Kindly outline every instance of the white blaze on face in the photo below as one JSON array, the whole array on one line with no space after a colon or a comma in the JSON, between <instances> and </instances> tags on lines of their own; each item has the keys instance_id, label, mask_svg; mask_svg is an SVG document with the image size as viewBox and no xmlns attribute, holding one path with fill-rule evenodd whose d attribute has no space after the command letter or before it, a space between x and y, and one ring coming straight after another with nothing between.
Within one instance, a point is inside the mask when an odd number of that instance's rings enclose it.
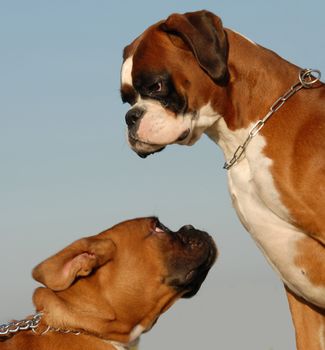
<instances>
[{"instance_id":1,"label":"white blaze on face","mask_svg":"<svg viewBox=\"0 0 325 350\"><path fill-rule=\"evenodd\" d=\"M128 85L132 86L133 81L132 80L132 76L133 60L133 56L129 56L125 61L122 66L121 73L121 80L122 84L128 84Z\"/></svg>"}]
</instances>

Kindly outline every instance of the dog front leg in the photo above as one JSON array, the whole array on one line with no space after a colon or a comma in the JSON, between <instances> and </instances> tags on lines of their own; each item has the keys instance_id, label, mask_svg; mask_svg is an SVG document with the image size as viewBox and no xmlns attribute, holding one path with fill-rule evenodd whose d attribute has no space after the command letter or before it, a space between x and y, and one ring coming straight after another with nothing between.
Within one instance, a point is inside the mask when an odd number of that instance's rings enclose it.
<instances>
[{"instance_id":1,"label":"dog front leg","mask_svg":"<svg viewBox=\"0 0 325 350\"><path fill-rule=\"evenodd\" d=\"M296 295L287 287L285 287L295 331L296 339L296 344L297 350L325 350L325 310L317 307L309 303Z\"/></svg>"}]
</instances>

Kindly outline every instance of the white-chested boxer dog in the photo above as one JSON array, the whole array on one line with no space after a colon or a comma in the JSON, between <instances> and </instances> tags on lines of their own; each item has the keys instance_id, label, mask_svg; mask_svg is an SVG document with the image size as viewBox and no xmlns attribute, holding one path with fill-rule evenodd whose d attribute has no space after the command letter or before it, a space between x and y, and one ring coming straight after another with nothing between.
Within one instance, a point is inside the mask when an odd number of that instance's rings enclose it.
<instances>
[{"instance_id":1,"label":"white-chested boxer dog","mask_svg":"<svg viewBox=\"0 0 325 350\"><path fill-rule=\"evenodd\" d=\"M201 11L185 14L174 14L152 26L125 48L121 77L121 90L122 100L132 105L126 116L129 145L142 157L161 150L168 144L192 145L205 133L222 148L227 161L225 167L228 171L229 187L234 206L245 228L249 231L269 262L282 279L285 285L296 331L297 348L312 350L325 349L325 129L325 87L319 80L319 71L304 70L286 61L273 52L260 46L231 30L223 27L220 18L207 11Z\"/></svg>"},{"instance_id":2,"label":"white-chested boxer dog","mask_svg":"<svg viewBox=\"0 0 325 350\"><path fill-rule=\"evenodd\" d=\"M155 216L125 221L97 235L84 238L76 241L40 264L33 271L33 277L46 286L35 290L33 300L38 313L28 319L6 325L0 325L0 350L131 350L140 335L151 329L160 316L180 298L189 298L196 294L217 256L217 250L213 240L208 234L189 225L183 226L176 232L169 230ZM13 337L7 337L6 332L9 328Z\"/></svg>"}]
</instances>

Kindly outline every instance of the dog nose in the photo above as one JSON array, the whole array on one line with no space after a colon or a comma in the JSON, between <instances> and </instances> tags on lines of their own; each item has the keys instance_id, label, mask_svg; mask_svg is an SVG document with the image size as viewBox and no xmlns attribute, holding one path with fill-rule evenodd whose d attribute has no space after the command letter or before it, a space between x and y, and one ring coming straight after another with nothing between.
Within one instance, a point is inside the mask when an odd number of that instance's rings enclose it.
<instances>
[{"instance_id":1,"label":"dog nose","mask_svg":"<svg viewBox=\"0 0 325 350\"><path fill-rule=\"evenodd\" d=\"M126 123L129 126L127 127L132 127L142 116L144 112L144 111L142 108L136 107L131 109L126 113L125 119Z\"/></svg>"}]
</instances>

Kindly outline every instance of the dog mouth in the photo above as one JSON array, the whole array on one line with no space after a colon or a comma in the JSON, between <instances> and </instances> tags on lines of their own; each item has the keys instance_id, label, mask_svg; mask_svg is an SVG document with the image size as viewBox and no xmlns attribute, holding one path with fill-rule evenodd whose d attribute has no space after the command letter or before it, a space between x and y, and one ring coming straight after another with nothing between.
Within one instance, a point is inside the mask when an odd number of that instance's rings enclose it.
<instances>
[{"instance_id":1,"label":"dog mouth","mask_svg":"<svg viewBox=\"0 0 325 350\"><path fill-rule=\"evenodd\" d=\"M166 146L158 145L156 144L143 141L132 135L132 134L129 130L128 135L128 141L131 147L139 157L144 158L152 154L157 153L163 150Z\"/></svg>"},{"instance_id":2,"label":"dog mouth","mask_svg":"<svg viewBox=\"0 0 325 350\"><path fill-rule=\"evenodd\" d=\"M177 287L179 289L184 290L184 295L183 293L182 298L189 298L193 296L198 292L208 273L210 269L213 265L217 257L217 251L216 246L211 236L206 233L202 231L198 231L193 228L188 231L188 233L183 233L179 235L180 238L183 242L183 244L190 246L190 250L191 254L197 255L196 262L193 267L189 262L188 267L183 276L184 276Z\"/></svg>"},{"instance_id":3,"label":"dog mouth","mask_svg":"<svg viewBox=\"0 0 325 350\"><path fill-rule=\"evenodd\" d=\"M128 135L128 139L129 143L132 148L137 154L140 158L145 158L155 153L161 152L168 145L161 145L138 139L137 137L133 135L133 134L129 129ZM182 132L175 140L169 143L169 144L180 143L184 142L187 139L191 132L190 128L188 128Z\"/></svg>"},{"instance_id":4,"label":"dog mouth","mask_svg":"<svg viewBox=\"0 0 325 350\"><path fill-rule=\"evenodd\" d=\"M178 138L174 143L179 143L185 141L188 137L191 131L190 128L187 128Z\"/></svg>"},{"instance_id":5,"label":"dog mouth","mask_svg":"<svg viewBox=\"0 0 325 350\"><path fill-rule=\"evenodd\" d=\"M168 276L165 282L182 294L182 298L189 298L193 296L198 292L210 269L213 265L217 257L217 248L211 236L206 232L198 230L191 225L186 225L182 227L176 232L171 231L157 220L155 224L153 232L162 236L169 238L168 243L164 250L166 251L167 259Z\"/></svg>"}]
</instances>

